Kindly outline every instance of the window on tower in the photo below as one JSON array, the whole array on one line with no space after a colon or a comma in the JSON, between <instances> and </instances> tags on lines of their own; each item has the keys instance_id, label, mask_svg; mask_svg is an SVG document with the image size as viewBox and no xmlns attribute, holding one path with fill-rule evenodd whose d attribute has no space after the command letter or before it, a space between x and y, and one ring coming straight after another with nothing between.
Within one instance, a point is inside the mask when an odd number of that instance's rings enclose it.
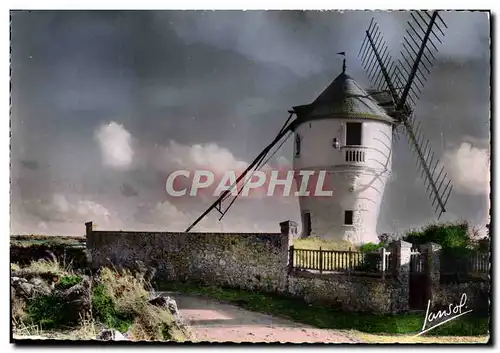
<instances>
[{"instance_id":1,"label":"window on tower","mask_svg":"<svg viewBox=\"0 0 500 353\"><path fill-rule=\"evenodd\" d=\"M353 211L351 210L346 210L344 214L344 225L353 225Z\"/></svg>"},{"instance_id":2,"label":"window on tower","mask_svg":"<svg viewBox=\"0 0 500 353\"><path fill-rule=\"evenodd\" d=\"M349 146L359 146L361 145L362 135L362 123L356 122L348 122L346 125L346 145Z\"/></svg>"},{"instance_id":3,"label":"window on tower","mask_svg":"<svg viewBox=\"0 0 500 353\"><path fill-rule=\"evenodd\" d=\"M301 140L300 135L297 134L295 138L295 157L299 157L300 156L301 146Z\"/></svg>"}]
</instances>

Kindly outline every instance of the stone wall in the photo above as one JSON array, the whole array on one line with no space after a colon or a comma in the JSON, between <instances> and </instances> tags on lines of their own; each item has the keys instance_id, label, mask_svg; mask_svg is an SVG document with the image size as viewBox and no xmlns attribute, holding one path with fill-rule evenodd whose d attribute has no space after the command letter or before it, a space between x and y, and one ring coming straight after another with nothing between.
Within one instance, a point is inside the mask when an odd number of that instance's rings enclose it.
<instances>
[{"instance_id":1,"label":"stone wall","mask_svg":"<svg viewBox=\"0 0 500 353\"><path fill-rule=\"evenodd\" d=\"M292 271L288 279L288 291L291 295L303 298L306 302L313 302L322 304L326 306L336 307L348 311L361 311L380 313L391 313L393 309L392 301L394 292L396 285L392 279L385 279L383 280L379 277L369 277L353 276L334 274L315 274L304 271Z\"/></svg>"},{"instance_id":2,"label":"stone wall","mask_svg":"<svg viewBox=\"0 0 500 353\"><path fill-rule=\"evenodd\" d=\"M137 232L107 231L93 231L91 222L87 224L87 250L93 269L113 265L118 267L133 268L138 261L155 268L157 277L166 280L181 280L198 281L209 284L269 292L282 292L286 289L287 255L289 244L288 234L210 233Z\"/></svg>"},{"instance_id":3,"label":"stone wall","mask_svg":"<svg viewBox=\"0 0 500 353\"><path fill-rule=\"evenodd\" d=\"M476 281L471 281L463 283L445 284L440 285L434 292L432 306L435 308L448 308L450 304L460 304L462 296L465 292L467 310L471 309L475 311L483 312L488 310L490 305L489 301L490 295L490 290L489 281L485 280L480 280Z\"/></svg>"},{"instance_id":4,"label":"stone wall","mask_svg":"<svg viewBox=\"0 0 500 353\"><path fill-rule=\"evenodd\" d=\"M307 301L335 307L350 311L366 311L374 313L393 313L409 311L409 268L411 244L400 240L392 244L392 273L376 276L353 274L323 274L300 271L289 267L289 249L292 239L297 236L295 223L281 222L281 233L272 234L238 233L194 233L95 231L90 221L87 225L87 253L92 268L96 269L102 266L112 266L130 268L136 267L138 261L156 269L156 278L175 281L198 281L206 284L267 292L278 292L302 298ZM429 280L429 296L433 308L460 302L461 293L466 293L469 308L479 309L488 308L489 288L487 281L448 285L439 285L439 248L434 244L429 244L422 249L428 254L427 268Z\"/></svg>"}]
</instances>

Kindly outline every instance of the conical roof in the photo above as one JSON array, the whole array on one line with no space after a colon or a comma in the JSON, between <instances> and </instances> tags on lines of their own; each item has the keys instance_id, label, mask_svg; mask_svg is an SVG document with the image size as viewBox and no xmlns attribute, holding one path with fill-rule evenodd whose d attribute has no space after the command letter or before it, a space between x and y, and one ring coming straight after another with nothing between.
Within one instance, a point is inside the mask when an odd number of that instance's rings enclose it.
<instances>
[{"instance_id":1,"label":"conical roof","mask_svg":"<svg viewBox=\"0 0 500 353\"><path fill-rule=\"evenodd\" d=\"M358 85L355 80L345 73L341 73L316 99L313 103L303 106L298 106L294 108L298 115L319 116L327 115L331 117L371 119L380 120L391 122L395 121L382 107L378 105L374 98Z\"/></svg>"}]
</instances>

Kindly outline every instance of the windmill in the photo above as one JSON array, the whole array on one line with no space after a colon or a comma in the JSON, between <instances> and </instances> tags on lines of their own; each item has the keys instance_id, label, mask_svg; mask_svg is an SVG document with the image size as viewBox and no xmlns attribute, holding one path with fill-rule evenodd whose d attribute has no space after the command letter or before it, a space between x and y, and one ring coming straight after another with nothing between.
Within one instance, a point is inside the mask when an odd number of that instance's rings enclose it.
<instances>
[{"instance_id":1,"label":"windmill","mask_svg":"<svg viewBox=\"0 0 500 353\"><path fill-rule=\"evenodd\" d=\"M392 151L392 138L399 139L399 131L403 130L416 158L418 172L423 179L426 192L439 219L446 210L446 205L452 190L451 182L422 132L420 123L415 120L414 109L438 50L437 46L441 41L447 26L438 12L416 11L411 13L408 28L402 42L401 59L394 61L376 22L372 19L367 30L358 55L372 85L372 89L364 91L346 72L345 52L337 53L344 56L342 72L318 97L313 103L294 107L280 131L237 179L233 187L249 180L248 176L268 162L291 135L295 135L295 147L294 170L327 168L328 177L335 187L333 196L319 200L313 197L298 197L302 216L302 236L312 235L345 239L358 243L377 240L376 227L383 191L391 173ZM215 208L220 214L221 221L240 194L241 188L235 196L228 189L197 219L186 229L187 233ZM222 206L227 200L228 206Z\"/></svg>"}]
</instances>

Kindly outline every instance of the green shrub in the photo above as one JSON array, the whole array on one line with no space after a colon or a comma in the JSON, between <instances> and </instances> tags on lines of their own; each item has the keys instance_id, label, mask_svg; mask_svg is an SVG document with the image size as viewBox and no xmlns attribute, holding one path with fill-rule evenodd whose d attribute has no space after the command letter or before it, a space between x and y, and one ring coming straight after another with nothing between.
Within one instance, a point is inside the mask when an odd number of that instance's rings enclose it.
<instances>
[{"instance_id":1,"label":"green shrub","mask_svg":"<svg viewBox=\"0 0 500 353\"><path fill-rule=\"evenodd\" d=\"M83 280L80 276L72 275L68 275L60 278L58 283L57 283L55 288L59 290L65 290L70 288L78 284Z\"/></svg>"},{"instance_id":2,"label":"green shrub","mask_svg":"<svg viewBox=\"0 0 500 353\"><path fill-rule=\"evenodd\" d=\"M44 329L51 329L63 326L70 326L73 322L67 322L64 308L65 304L62 298L56 295L45 295L36 297L29 302L26 309L27 321Z\"/></svg>"},{"instance_id":3,"label":"green shrub","mask_svg":"<svg viewBox=\"0 0 500 353\"><path fill-rule=\"evenodd\" d=\"M468 231L469 227L467 222L456 222L458 223L431 224L425 227L421 230L416 230L408 232L403 238L404 240L413 244L425 244L431 242L437 243L444 248L466 248L472 244L472 240L470 239Z\"/></svg>"},{"instance_id":4,"label":"green shrub","mask_svg":"<svg viewBox=\"0 0 500 353\"><path fill-rule=\"evenodd\" d=\"M383 243L373 244L375 243L365 243L359 247L359 251L363 253L368 253L377 252L382 246L383 248Z\"/></svg>"},{"instance_id":5,"label":"green shrub","mask_svg":"<svg viewBox=\"0 0 500 353\"><path fill-rule=\"evenodd\" d=\"M99 283L93 287L92 294L92 310L94 318L108 327L113 328L121 332L126 332L133 322L133 315L129 314L118 313L116 310L115 304L112 299L106 291L104 285Z\"/></svg>"}]
</instances>

